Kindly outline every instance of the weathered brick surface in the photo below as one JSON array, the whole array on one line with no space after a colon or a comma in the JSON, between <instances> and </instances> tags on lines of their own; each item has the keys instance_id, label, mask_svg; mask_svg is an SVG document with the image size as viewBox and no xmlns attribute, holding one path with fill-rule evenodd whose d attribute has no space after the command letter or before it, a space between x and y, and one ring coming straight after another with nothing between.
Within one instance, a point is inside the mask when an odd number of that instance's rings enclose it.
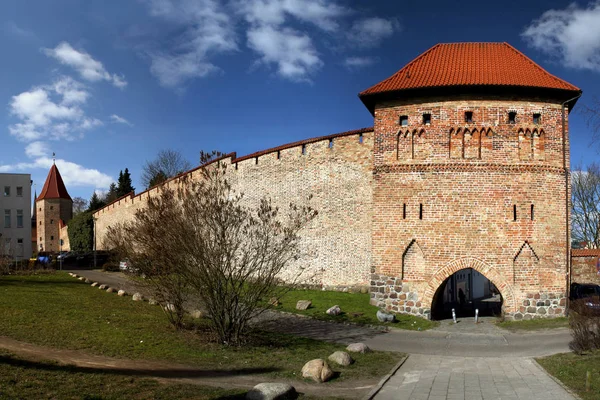
<instances>
[{"instance_id":1,"label":"weathered brick surface","mask_svg":"<svg viewBox=\"0 0 600 400\"><path fill-rule=\"evenodd\" d=\"M600 256L600 249L596 249L590 250L587 249L583 250L572 250L571 267L571 282L576 283L589 283L600 284L600 275L597 269L597 263Z\"/></svg>"},{"instance_id":2,"label":"weathered brick surface","mask_svg":"<svg viewBox=\"0 0 600 400\"><path fill-rule=\"evenodd\" d=\"M330 287L343 286L368 286L371 260L372 180L372 163L373 135L371 131L365 133L333 138L333 143L328 139L262 154L256 158L226 159L228 178L238 192L243 192L246 201L252 203L265 196L270 197L279 208L285 211L290 203L305 204L310 194L314 197L308 203L319 212L318 216L303 233L301 246L305 256L297 262L292 264L283 277L295 275L300 266L304 269L303 277L310 278L306 283ZM143 207L148 197L156 194L156 189L132 197L128 196L96 213L97 221L98 248L102 248L107 227L117 222L128 220L139 207ZM194 179L199 179L200 171L188 173Z\"/></svg>"},{"instance_id":3,"label":"weathered brick surface","mask_svg":"<svg viewBox=\"0 0 600 400\"><path fill-rule=\"evenodd\" d=\"M560 104L511 100L483 100L436 101L414 98L411 103L381 103L375 111L373 254L374 273L372 303L392 310L424 315L429 312L433 296L441 283L460 268L474 268L496 284L504 299L504 310L510 318L518 312L530 292L560 300L566 293L567 244L565 170L563 164L561 110ZM549 305L539 306L520 315L551 316L564 313L564 309L551 301ZM518 112L516 124L507 123L510 110ZM422 125L423 113L432 114L431 125ZM531 118L534 113L542 115L541 125L534 125ZM401 115L408 116L408 126L398 126ZM473 122L465 123L465 111L473 112ZM388 293L405 296L406 300L391 298ZM383 276L394 283L384 284Z\"/></svg>"}]
</instances>

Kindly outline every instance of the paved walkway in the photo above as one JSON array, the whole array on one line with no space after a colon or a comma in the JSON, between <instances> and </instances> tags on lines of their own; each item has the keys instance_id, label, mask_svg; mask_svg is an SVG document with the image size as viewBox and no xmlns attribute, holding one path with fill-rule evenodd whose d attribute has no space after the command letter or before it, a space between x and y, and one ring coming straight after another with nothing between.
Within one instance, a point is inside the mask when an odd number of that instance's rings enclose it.
<instances>
[{"instance_id":1,"label":"paved walkway","mask_svg":"<svg viewBox=\"0 0 600 400\"><path fill-rule=\"evenodd\" d=\"M376 400L400 399L413 400L494 400L515 400L519 399L534 400L569 400L576 399L557 383L532 359L517 357L500 358L478 357L456 357L425 355L411 355L403 365L375 396Z\"/></svg>"}]
</instances>

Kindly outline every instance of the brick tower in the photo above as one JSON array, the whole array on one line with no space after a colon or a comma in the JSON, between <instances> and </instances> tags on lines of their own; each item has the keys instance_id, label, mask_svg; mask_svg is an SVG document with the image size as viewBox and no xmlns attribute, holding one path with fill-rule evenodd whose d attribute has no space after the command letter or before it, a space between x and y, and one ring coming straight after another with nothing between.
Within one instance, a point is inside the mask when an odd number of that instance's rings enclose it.
<instances>
[{"instance_id":1,"label":"brick tower","mask_svg":"<svg viewBox=\"0 0 600 400\"><path fill-rule=\"evenodd\" d=\"M457 43L437 45L422 54L392 76L361 93L360 98L374 116L374 163L372 261L372 304L398 312L429 316L437 296L457 297L446 282L459 271L485 276L502 295L504 315L517 319L564 315L565 310L570 241L569 210L570 195L568 114L581 94L580 89L552 75L507 43Z\"/></svg>"},{"instance_id":2,"label":"brick tower","mask_svg":"<svg viewBox=\"0 0 600 400\"><path fill-rule=\"evenodd\" d=\"M72 217L72 199L68 193L58 169L54 163L51 168L39 197L36 201L37 249L38 251L57 252L60 250L60 227L68 222Z\"/></svg>"}]
</instances>

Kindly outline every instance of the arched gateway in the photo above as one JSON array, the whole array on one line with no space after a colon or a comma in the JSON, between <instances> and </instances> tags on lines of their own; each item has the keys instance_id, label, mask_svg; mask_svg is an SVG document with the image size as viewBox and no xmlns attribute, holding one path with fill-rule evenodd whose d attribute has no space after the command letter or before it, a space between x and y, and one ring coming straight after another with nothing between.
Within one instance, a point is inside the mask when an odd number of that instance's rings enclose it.
<instances>
[{"instance_id":1,"label":"arched gateway","mask_svg":"<svg viewBox=\"0 0 600 400\"><path fill-rule=\"evenodd\" d=\"M516 304L513 287L497 269L476 258L464 258L451 261L433 275L429 281L428 285L423 294L422 301L423 307L431 309L435 293L446 280L452 275L458 271L465 269L472 269L484 275L489 281L493 283L500 292L503 299L503 311L507 313L514 313L516 310Z\"/></svg>"}]
</instances>

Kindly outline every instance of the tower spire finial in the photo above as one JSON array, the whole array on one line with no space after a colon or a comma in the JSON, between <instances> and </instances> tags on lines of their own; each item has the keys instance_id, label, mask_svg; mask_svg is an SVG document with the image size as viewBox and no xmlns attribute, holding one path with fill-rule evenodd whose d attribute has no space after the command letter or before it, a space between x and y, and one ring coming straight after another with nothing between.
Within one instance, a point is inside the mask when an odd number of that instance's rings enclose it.
<instances>
[{"instance_id":1,"label":"tower spire finial","mask_svg":"<svg viewBox=\"0 0 600 400\"><path fill-rule=\"evenodd\" d=\"M56 157L55 152L53 152L53 162L54 166L55 164Z\"/></svg>"}]
</instances>

